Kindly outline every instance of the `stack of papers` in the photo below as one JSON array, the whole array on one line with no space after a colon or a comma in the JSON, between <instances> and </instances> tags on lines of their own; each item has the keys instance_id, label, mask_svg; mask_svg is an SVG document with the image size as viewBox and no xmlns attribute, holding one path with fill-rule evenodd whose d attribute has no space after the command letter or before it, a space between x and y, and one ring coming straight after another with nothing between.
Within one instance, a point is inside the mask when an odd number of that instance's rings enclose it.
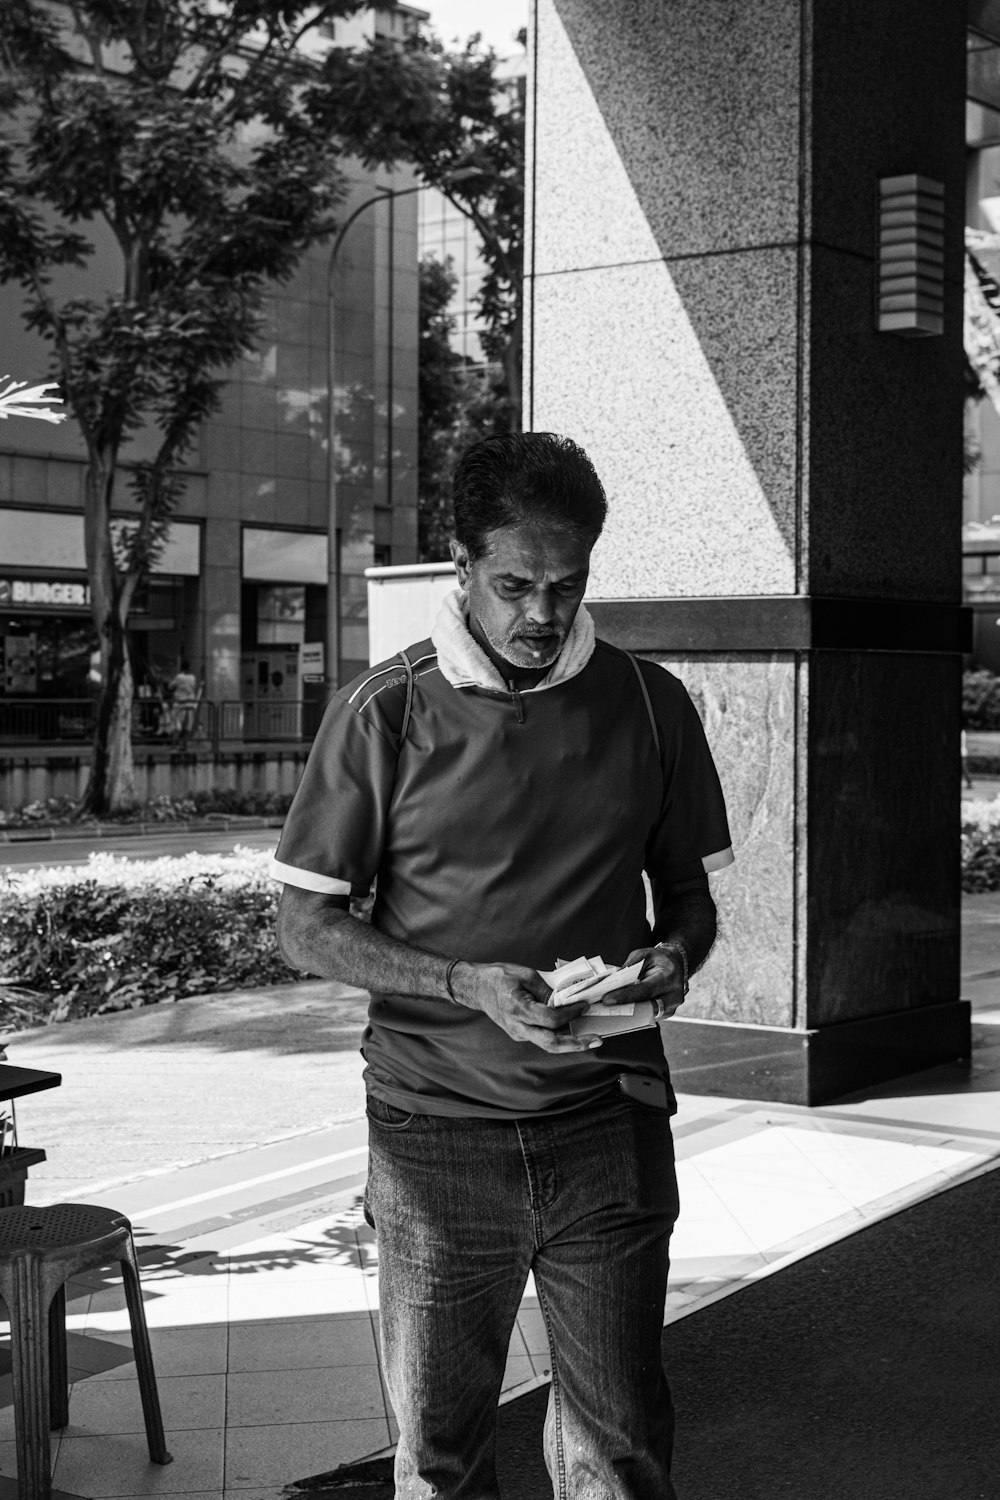
<instances>
[{"instance_id":1,"label":"stack of papers","mask_svg":"<svg viewBox=\"0 0 1000 1500\"><path fill-rule=\"evenodd\" d=\"M541 977L553 992L548 1003L553 1006L568 1005L584 999L593 1002L587 1013L598 1013L608 1009L601 1004L602 997L637 980L643 967L643 959L629 966L617 968L606 964L601 957L581 957L573 961L557 960L554 971L539 971ZM615 1008L619 1015L632 1015L635 1005L627 1004Z\"/></svg>"}]
</instances>

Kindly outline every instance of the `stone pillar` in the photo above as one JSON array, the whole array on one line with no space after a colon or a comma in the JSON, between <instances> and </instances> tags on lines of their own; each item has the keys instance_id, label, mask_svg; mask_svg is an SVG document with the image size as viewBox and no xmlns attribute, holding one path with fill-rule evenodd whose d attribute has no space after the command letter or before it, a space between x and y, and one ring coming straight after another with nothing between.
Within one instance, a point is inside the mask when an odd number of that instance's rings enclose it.
<instances>
[{"instance_id":1,"label":"stone pillar","mask_svg":"<svg viewBox=\"0 0 1000 1500\"><path fill-rule=\"evenodd\" d=\"M668 1036L680 1088L809 1104L969 1052L969 1009L959 998L959 662L968 623L960 605L964 7L928 0L738 3L734 0L538 0L531 30L527 426L567 433L585 444L608 487L613 517L596 551L589 596L600 633L677 671L702 709L730 804L738 864L712 880L722 919L720 945ZM944 334L913 338L877 332L878 179L912 172L943 183L946 236Z\"/></svg>"}]
</instances>

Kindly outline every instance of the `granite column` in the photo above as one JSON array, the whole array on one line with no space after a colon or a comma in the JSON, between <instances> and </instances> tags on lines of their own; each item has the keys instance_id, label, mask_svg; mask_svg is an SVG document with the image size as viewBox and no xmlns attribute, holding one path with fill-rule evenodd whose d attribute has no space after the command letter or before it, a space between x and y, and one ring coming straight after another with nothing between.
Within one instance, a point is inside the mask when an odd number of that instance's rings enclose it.
<instances>
[{"instance_id":1,"label":"granite column","mask_svg":"<svg viewBox=\"0 0 1000 1500\"><path fill-rule=\"evenodd\" d=\"M959 998L959 724L961 655L968 625L960 606L964 10L935 0L844 0L836 5L784 0L749 7L730 0L537 0L530 42L527 426L571 434L589 450L609 490L613 517L596 551L589 595L600 633L679 672L702 710L730 804L738 864L713 879L721 916L721 942L668 1037L680 1088L809 1104L969 1052L969 1009ZM906 288L924 328L879 331L880 184L901 177L929 184L931 221L943 202L943 251L920 259ZM936 303L925 288L924 262L936 270Z\"/></svg>"}]
</instances>

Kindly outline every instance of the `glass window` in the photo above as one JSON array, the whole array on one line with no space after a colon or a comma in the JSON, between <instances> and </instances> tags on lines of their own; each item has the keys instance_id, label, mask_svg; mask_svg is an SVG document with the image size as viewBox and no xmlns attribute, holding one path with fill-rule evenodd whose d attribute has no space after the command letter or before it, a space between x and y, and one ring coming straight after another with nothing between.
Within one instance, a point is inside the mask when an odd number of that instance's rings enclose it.
<instances>
[{"instance_id":1,"label":"glass window","mask_svg":"<svg viewBox=\"0 0 1000 1500\"><path fill-rule=\"evenodd\" d=\"M8 569L24 568L82 570L86 568L82 514L0 508L0 558ZM200 570L200 526L196 523L175 521L171 526L161 556L152 569L153 573L197 577ZM124 519L115 519L111 522L113 535L118 536L129 523Z\"/></svg>"},{"instance_id":2,"label":"glass window","mask_svg":"<svg viewBox=\"0 0 1000 1500\"><path fill-rule=\"evenodd\" d=\"M297 532L274 529L246 527L243 531L243 579L276 582L325 584L328 578L327 543L326 534L318 532Z\"/></svg>"},{"instance_id":3,"label":"glass window","mask_svg":"<svg viewBox=\"0 0 1000 1500\"><path fill-rule=\"evenodd\" d=\"M306 611L306 591L304 586L260 586L257 591L257 644L262 645L278 645L301 644L305 641Z\"/></svg>"}]
</instances>

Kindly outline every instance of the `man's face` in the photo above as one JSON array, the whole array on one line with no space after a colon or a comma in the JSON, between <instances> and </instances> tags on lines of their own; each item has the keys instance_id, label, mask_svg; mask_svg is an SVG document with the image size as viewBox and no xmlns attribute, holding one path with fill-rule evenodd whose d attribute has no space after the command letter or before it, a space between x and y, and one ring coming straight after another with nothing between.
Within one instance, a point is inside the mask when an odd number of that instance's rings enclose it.
<instances>
[{"instance_id":1,"label":"man's face","mask_svg":"<svg viewBox=\"0 0 1000 1500\"><path fill-rule=\"evenodd\" d=\"M472 634L511 666L523 671L549 668L558 658L586 590L591 546L567 532L545 531L526 524L496 530L489 534L487 550L481 558L470 564L466 548L454 541L451 547L461 587L468 593Z\"/></svg>"}]
</instances>

